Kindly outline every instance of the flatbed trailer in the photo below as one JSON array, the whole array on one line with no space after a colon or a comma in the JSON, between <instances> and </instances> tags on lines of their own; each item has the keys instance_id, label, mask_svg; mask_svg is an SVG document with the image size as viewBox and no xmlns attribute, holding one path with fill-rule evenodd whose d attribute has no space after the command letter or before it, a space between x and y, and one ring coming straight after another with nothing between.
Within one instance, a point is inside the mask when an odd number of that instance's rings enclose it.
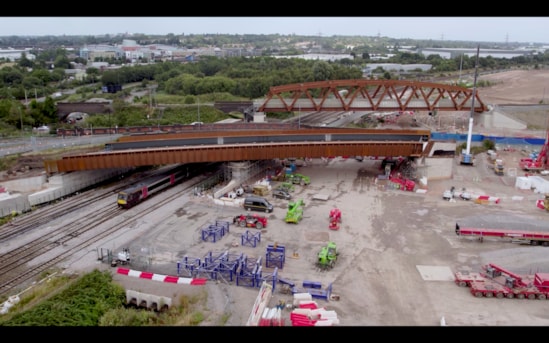
<instances>
[{"instance_id":1,"label":"flatbed trailer","mask_svg":"<svg viewBox=\"0 0 549 343\"><path fill-rule=\"evenodd\" d=\"M486 228L477 228L460 226L457 222L454 230L457 236L477 236L481 243L485 237L492 238L498 238L518 243L525 244L536 245L549 246L549 231L545 232L543 231L521 230L506 229Z\"/></svg>"},{"instance_id":2,"label":"flatbed trailer","mask_svg":"<svg viewBox=\"0 0 549 343\"><path fill-rule=\"evenodd\" d=\"M476 297L499 298L506 298L510 299L514 298L521 299L535 299L544 300L549 297L549 273L536 273L532 275L521 275L514 273L494 264L489 264L482 267L483 271L479 273L459 272L455 272L455 283L461 287L469 287L472 295Z\"/></svg>"}]
</instances>

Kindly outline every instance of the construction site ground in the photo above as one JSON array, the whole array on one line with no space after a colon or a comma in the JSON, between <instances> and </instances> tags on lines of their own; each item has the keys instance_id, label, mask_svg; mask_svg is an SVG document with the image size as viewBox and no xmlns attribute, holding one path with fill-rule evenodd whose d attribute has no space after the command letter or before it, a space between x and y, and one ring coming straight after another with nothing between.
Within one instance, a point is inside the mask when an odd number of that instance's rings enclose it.
<instances>
[{"instance_id":1,"label":"construction site ground","mask_svg":"<svg viewBox=\"0 0 549 343\"><path fill-rule=\"evenodd\" d=\"M131 231L113 245L131 248L137 271L143 268L158 274L173 275L177 274L177 263L185 256L203 259L211 251L214 257L226 251L235 256L244 254L252 260L263 259L263 276L272 275L274 268L265 268L266 246L276 244L285 248L285 263L278 270L278 277L295 282L298 287L305 281L320 282L324 288L332 283L332 292L339 300L315 299L319 306L336 312L341 326L438 326L442 317L451 326L522 325L549 325L549 318L545 310L547 302L536 300L474 298L466 288L459 288L453 281L454 271L479 271L482 264L495 263L517 273L547 271L547 248L521 245L509 242L484 240L483 244L474 239L459 237L454 232L456 222L465 225L501 228L538 228L546 225L548 213L534 206L541 195L514 188L514 177L496 176L480 156L475 166L461 166L456 159L454 178L419 186L420 192L408 192L390 187L383 181L376 182L380 161L336 158L330 161L314 160L306 166L298 168L299 172L311 177L311 185L295 187L294 198L305 201L304 218L297 224L285 223L284 218L288 201L270 198L276 210L268 215L268 227L260 232L260 240L256 247L242 245L242 236L247 230L256 235L259 231L231 225L230 231L216 242L201 240L201 229L219 220L228 221L244 209L216 205L205 197L182 195L181 200L146 221L132 224ZM115 274L115 279L129 289L166 296L206 290L208 295L207 319L202 325L246 326L258 294L259 288L240 286L226 279L207 282L206 286L172 285ZM467 189L473 196L486 195L500 198L498 203L478 204L473 201L444 201L441 193L452 186ZM317 252L329 241L335 241L340 254L335 267L329 270L322 270L316 267ZM268 306L273 307L281 300L291 305L294 298L278 283ZM342 210L342 222L338 230L329 229L329 211L335 207ZM283 311L286 325L290 325L290 308ZM511 162L521 154L515 151L505 156ZM313 200L319 194L327 195L327 200ZM112 268L96 262L93 267ZM151 261L148 266L140 266L140 261ZM71 267L78 268L83 259Z\"/></svg>"},{"instance_id":2,"label":"construction site ground","mask_svg":"<svg viewBox=\"0 0 549 343\"><path fill-rule=\"evenodd\" d=\"M268 228L261 232L261 242L256 248L240 246L241 236L245 229L233 227L228 235L216 243L200 242L199 228L218 219L227 219L242 209L220 208L203 198L188 198L166 213L162 220L155 222L154 232L131 242L155 247L155 266L160 266L163 258L167 263L157 272L172 273L176 270L175 261L185 255L199 257L210 251L229 251L264 260L268 243L283 245L287 251L284 268L278 270L278 277L294 281L299 287L304 280L320 282L325 287L332 283L332 292L340 299L328 301L315 299L319 306L336 312L341 326L439 326L443 318L447 326L545 326L549 324L546 302L538 300L476 298L465 288L458 287L453 281L453 271L478 271L483 264L494 263L517 273L547 272L547 247L486 240L482 243L474 239L459 237L454 232L455 224L508 228L547 227L548 213L536 207L534 202L543 195L515 188L515 176L509 176L525 153L519 146L507 151L498 151L506 166L506 176L496 176L486 154L479 155L474 166L462 166L456 157L452 178L445 180L436 180L420 186L424 192L408 192L389 188L381 182L375 182L379 161L344 159L335 159L327 163L316 159L297 171L311 177L311 184L305 187L297 186L293 198L305 200L304 219L296 225L283 222L287 200L272 199L276 210L269 216ZM259 289L234 285L230 282L207 282L208 302L207 319L202 325L246 326ZM495 86L481 89L481 96L490 105L520 104L540 104L549 72L522 70L483 76ZM163 287L169 296L181 292L201 292L196 286L158 285L154 282L119 276L114 277L127 286L157 292ZM499 198L499 203L477 204L473 201L443 201L441 193L453 186L459 191L464 188L473 195L487 195ZM316 253L330 240L336 242L340 256L333 270L322 271L315 267ZM539 130L535 135L543 137L545 111L520 108L510 113ZM433 128L454 126L455 118L462 118L461 129L467 131L467 113L451 114L440 113L441 121L426 119ZM532 131L516 132L508 129L486 128L475 125L475 132L503 135L531 135ZM329 230L329 212L334 206L342 210L342 222L339 230ZM273 307L281 300L292 303L292 296L281 292L283 288L279 283L268 306ZM283 311L286 326L290 324L290 308ZM263 275L273 271L263 268ZM525 174L516 169L517 176Z\"/></svg>"}]
</instances>

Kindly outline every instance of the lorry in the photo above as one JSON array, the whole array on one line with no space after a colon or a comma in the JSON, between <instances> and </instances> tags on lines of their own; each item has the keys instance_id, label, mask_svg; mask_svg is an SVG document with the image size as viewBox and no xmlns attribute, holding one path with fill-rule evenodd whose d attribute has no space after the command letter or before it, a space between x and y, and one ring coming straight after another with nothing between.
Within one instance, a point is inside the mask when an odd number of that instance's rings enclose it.
<instances>
[{"instance_id":1,"label":"lorry","mask_svg":"<svg viewBox=\"0 0 549 343\"><path fill-rule=\"evenodd\" d=\"M455 229L455 233L459 236L476 236L481 243L485 237L492 238L498 238L515 243L526 244L537 246L538 245L549 246L549 231L522 230L514 229L483 228L465 227L456 222Z\"/></svg>"},{"instance_id":2,"label":"lorry","mask_svg":"<svg viewBox=\"0 0 549 343\"><path fill-rule=\"evenodd\" d=\"M497 265L491 263L481 267L481 273L461 272L454 272L454 280L457 285L461 287L469 287L472 295L476 297L499 298L537 299L544 300L549 296L549 273L544 273L538 272L531 275L521 275L507 270Z\"/></svg>"}]
</instances>

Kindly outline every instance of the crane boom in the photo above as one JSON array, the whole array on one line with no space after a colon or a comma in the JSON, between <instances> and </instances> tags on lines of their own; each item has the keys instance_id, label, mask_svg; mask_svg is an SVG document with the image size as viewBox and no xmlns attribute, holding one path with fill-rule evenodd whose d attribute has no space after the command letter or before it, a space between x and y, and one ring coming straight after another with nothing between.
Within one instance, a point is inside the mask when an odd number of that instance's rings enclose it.
<instances>
[{"instance_id":1,"label":"crane boom","mask_svg":"<svg viewBox=\"0 0 549 343\"><path fill-rule=\"evenodd\" d=\"M473 160L471 152L471 148L472 132L473 124L474 104L476 93L477 77L478 73L479 55L480 45L477 45L477 49L474 79L472 96L471 109L469 118L469 122L468 133L467 138L466 149L464 153L462 153L462 158L460 164L465 165L473 165Z\"/></svg>"}]
</instances>

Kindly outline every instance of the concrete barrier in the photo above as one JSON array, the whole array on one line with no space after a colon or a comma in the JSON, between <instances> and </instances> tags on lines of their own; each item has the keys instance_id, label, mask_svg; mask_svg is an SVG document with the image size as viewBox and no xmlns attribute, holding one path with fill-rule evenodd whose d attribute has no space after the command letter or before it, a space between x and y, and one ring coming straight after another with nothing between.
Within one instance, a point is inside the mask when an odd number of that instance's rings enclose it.
<instances>
[{"instance_id":1,"label":"concrete barrier","mask_svg":"<svg viewBox=\"0 0 549 343\"><path fill-rule=\"evenodd\" d=\"M172 303L172 299L168 297L160 296L144 293L139 292L131 290L126 290L126 300L127 304L133 304L139 307L144 307L150 310L161 311L167 310L171 307Z\"/></svg>"}]
</instances>

